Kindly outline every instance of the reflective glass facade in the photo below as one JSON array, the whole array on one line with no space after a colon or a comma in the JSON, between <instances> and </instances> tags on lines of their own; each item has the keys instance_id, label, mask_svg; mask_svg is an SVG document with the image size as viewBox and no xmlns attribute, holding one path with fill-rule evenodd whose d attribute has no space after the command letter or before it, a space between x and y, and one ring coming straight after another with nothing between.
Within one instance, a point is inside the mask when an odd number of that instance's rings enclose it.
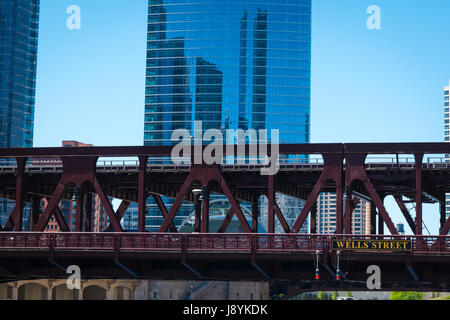
<instances>
[{"instance_id":1,"label":"reflective glass facade","mask_svg":"<svg viewBox=\"0 0 450 320\"><path fill-rule=\"evenodd\" d=\"M309 143L310 107L311 40L311 0L229 0L225 1L203 0L186 1L180 0L149 0L145 116L145 145L170 145L172 131L179 128L193 130L194 120L203 120L203 130L211 128L250 129L280 129L280 143Z\"/></svg>"},{"instance_id":2,"label":"reflective glass facade","mask_svg":"<svg viewBox=\"0 0 450 320\"><path fill-rule=\"evenodd\" d=\"M0 147L31 147L33 143L33 135L34 117L36 70L38 38L39 0L0 0L0 74L1 78L0 85Z\"/></svg>"}]
</instances>

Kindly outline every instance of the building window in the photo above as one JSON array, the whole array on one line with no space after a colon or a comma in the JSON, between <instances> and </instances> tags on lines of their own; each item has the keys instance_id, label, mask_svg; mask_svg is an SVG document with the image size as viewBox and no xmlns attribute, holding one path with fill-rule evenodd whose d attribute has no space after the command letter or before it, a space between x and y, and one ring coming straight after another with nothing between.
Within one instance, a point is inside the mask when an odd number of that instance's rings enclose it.
<instances>
[{"instance_id":1,"label":"building window","mask_svg":"<svg viewBox=\"0 0 450 320\"><path fill-rule=\"evenodd\" d=\"M236 293L236 300L239 300L239 293Z\"/></svg>"}]
</instances>

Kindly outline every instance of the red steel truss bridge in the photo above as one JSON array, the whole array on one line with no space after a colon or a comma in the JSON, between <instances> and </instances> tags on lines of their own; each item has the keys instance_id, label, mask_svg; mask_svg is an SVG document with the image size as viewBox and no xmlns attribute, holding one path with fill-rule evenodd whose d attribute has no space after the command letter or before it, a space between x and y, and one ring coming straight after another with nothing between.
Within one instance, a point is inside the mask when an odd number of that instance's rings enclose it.
<instances>
[{"instance_id":1,"label":"red steel truss bridge","mask_svg":"<svg viewBox=\"0 0 450 320\"><path fill-rule=\"evenodd\" d=\"M15 204L6 223L0 226L0 278L7 279L42 277L67 277L66 268L70 265L79 265L85 278L215 279L220 280L290 281L299 290L311 290L319 288L364 288L369 264L381 267L383 288L442 291L448 291L450 282L450 220L445 213L445 195L450 192L450 164L445 160L450 151L450 143L360 143L354 144L284 144L279 146L280 168L276 175L262 175L261 168L268 165L255 163L193 164L193 159L208 146L204 146L198 151L192 146L192 157L185 157L186 163L174 164L168 160L173 149L168 146L0 149L0 198L14 200ZM336 192L336 232L329 235L316 234L317 198L321 192ZM339 252L332 246L335 240L395 243L408 241L408 250L379 250L367 250L363 247ZM361 198L371 202L370 233L365 235L355 234L352 228L352 214ZM209 200L212 193L225 195L231 207L218 230L211 230ZM183 201L193 202L195 210L194 234L179 233L174 219ZM305 200L305 204L293 223L289 223L275 200L276 192ZM439 203L440 210L434 215L440 227L439 235L424 235L423 203ZM153 196L164 220L157 232L146 232L146 200ZM92 194L98 195L110 224L101 232L92 232ZM406 234L399 235L383 200L388 196L393 196L407 222ZM123 231L121 221L131 202L138 203L138 232ZM76 205L75 222L72 231L58 205L61 200L74 200ZM237 218L244 233L225 233L233 218ZM261 217L258 207L258 198L267 197L268 213ZM54 233L46 232L46 227L53 216L62 232ZM30 204L30 225L25 230L23 221L25 204ZM247 145L244 149L246 158L258 157L258 149ZM243 201L251 204L251 216L246 218L240 206ZM308 217L310 222L310 234L299 234L300 229ZM268 233L257 233L258 224L263 219ZM168 209L161 196L173 198L173 203ZM120 205L115 211L110 198L120 199ZM284 233L275 233L276 219L280 224ZM48 200L44 211L40 212L41 199ZM320 272L320 280L313 280L316 267ZM225 155L231 146L219 146ZM275 151L267 144L262 150ZM414 210L409 210L406 204L414 204ZM233 146L235 154L239 151L238 146ZM338 266L340 280L336 280Z\"/></svg>"}]
</instances>

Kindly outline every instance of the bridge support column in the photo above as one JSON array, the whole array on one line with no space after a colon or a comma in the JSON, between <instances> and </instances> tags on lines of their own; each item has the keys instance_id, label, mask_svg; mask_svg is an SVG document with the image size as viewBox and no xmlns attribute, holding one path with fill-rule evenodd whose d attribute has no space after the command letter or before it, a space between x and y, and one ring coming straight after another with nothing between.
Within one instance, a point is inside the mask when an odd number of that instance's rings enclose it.
<instances>
[{"instance_id":1,"label":"bridge support column","mask_svg":"<svg viewBox=\"0 0 450 320\"><path fill-rule=\"evenodd\" d=\"M317 201L313 206L311 210L310 219L310 233L312 234L316 234L317 232Z\"/></svg>"},{"instance_id":2,"label":"bridge support column","mask_svg":"<svg viewBox=\"0 0 450 320\"><path fill-rule=\"evenodd\" d=\"M85 195L85 190L81 189L79 195L78 193L78 198L76 201L76 213L75 222L76 220L75 227L75 231L78 232L83 232L85 229L85 201L84 203Z\"/></svg>"},{"instance_id":3,"label":"bridge support column","mask_svg":"<svg viewBox=\"0 0 450 320\"><path fill-rule=\"evenodd\" d=\"M380 235L384 235L384 222L382 217L379 212L378 215L378 230L377 234Z\"/></svg>"},{"instance_id":4,"label":"bridge support column","mask_svg":"<svg viewBox=\"0 0 450 320\"><path fill-rule=\"evenodd\" d=\"M202 189L202 208L201 227L202 225L201 232L204 233L208 233L209 231L209 221L210 195L210 191L208 187L206 186L205 185Z\"/></svg>"},{"instance_id":5,"label":"bridge support column","mask_svg":"<svg viewBox=\"0 0 450 320\"><path fill-rule=\"evenodd\" d=\"M344 216L343 207L343 172L343 165L342 160L341 158L341 162L336 164L335 174L336 192L336 234L342 234L343 232L343 220Z\"/></svg>"},{"instance_id":6,"label":"bridge support column","mask_svg":"<svg viewBox=\"0 0 450 320\"><path fill-rule=\"evenodd\" d=\"M352 192L349 185L345 185L344 198L344 209L345 207L344 214L344 233L347 234L352 234L352 200Z\"/></svg>"},{"instance_id":7,"label":"bridge support column","mask_svg":"<svg viewBox=\"0 0 450 320\"><path fill-rule=\"evenodd\" d=\"M30 220L30 231L34 230L33 229L33 226L38 222L40 214L40 210L41 198L40 196L37 196L32 199L31 209Z\"/></svg>"},{"instance_id":8,"label":"bridge support column","mask_svg":"<svg viewBox=\"0 0 450 320\"><path fill-rule=\"evenodd\" d=\"M444 226L446 221L446 202L447 198L445 192L442 197L439 199L441 199L440 208L440 228L441 230Z\"/></svg>"},{"instance_id":9,"label":"bridge support column","mask_svg":"<svg viewBox=\"0 0 450 320\"><path fill-rule=\"evenodd\" d=\"M92 232L92 208L93 204L92 197L93 197L91 193L85 193L84 205L85 217L85 231L90 232ZM71 221L69 221L69 228L71 224Z\"/></svg>"},{"instance_id":10,"label":"bridge support column","mask_svg":"<svg viewBox=\"0 0 450 320\"><path fill-rule=\"evenodd\" d=\"M421 153L418 153L413 156L415 156L416 172L416 222L415 220L416 226L416 232L415 234L419 236L423 234L422 209L422 170L423 156L425 156Z\"/></svg>"},{"instance_id":11,"label":"bridge support column","mask_svg":"<svg viewBox=\"0 0 450 320\"><path fill-rule=\"evenodd\" d=\"M194 197L194 202L195 218L195 222L194 231L196 232L200 232L201 230L201 202L199 199L199 195L195 196Z\"/></svg>"},{"instance_id":12,"label":"bridge support column","mask_svg":"<svg viewBox=\"0 0 450 320\"><path fill-rule=\"evenodd\" d=\"M146 200L148 194L146 188L146 175L148 156L140 156L139 159L139 169L138 204L138 232L145 232L146 205Z\"/></svg>"},{"instance_id":13,"label":"bridge support column","mask_svg":"<svg viewBox=\"0 0 450 320\"><path fill-rule=\"evenodd\" d=\"M15 205L3 230L8 231L14 230L15 231L22 231L24 202L25 192L25 179L24 175L27 158L16 158L17 168L16 186L16 190Z\"/></svg>"},{"instance_id":14,"label":"bridge support column","mask_svg":"<svg viewBox=\"0 0 450 320\"><path fill-rule=\"evenodd\" d=\"M368 193L370 197L378 209L379 215L379 228L383 226L383 223L380 223L381 221L385 222L389 230L392 235L398 235L398 232L389 215L384 206L382 198L378 194L371 182L365 171L365 160L368 154L364 153L346 153L346 185L351 185L353 181L358 180L362 182Z\"/></svg>"},{"instance_id":15,"label":"bridge support column","mask_svg":"<svg viewBox=\"0 0 450 320\"><path fill-rule=\"evenodd\" d=\"M258 220L259 212L258 201L258 197L254 197L257 198L253 200L252 203L252 231L253 233L257 233L258 231Z\"/></svg>"},{"instance_id":16,"label":"bridge support column","mask_svg":"<svg viewBox=\"0 0 450 320\"><path fill-rule=\"evenodd\" d=\"M268 228L267 232L270 233L275 233L275 206L276 200L275 200L274 179L274 175L269 175L268 178L268 191L267 195L268 199L268 211L267 215L268 223Z\"/></svg>"},{"instance_id":17,"label":"bridge support column","mask_svg":"<svg viewBox=\"0 0 450 320\"><path fill-rule=\"evenodd\" d=\"M25 193L24 189L25 180L24 182L25 165L26 167L27 158L17 158L17 166L18 170L17 173L16 196L15 214L14 231L22 231L24 202Z\"/></svg>"},{"instance_id":18,"label":"bridge support column","mask_svg":"<svg viewBox=\"0 0 450 320\"><path fill-rule=\"evenodd\" d=\"M377 230L376 228L377 214L378 214L376 208L376 207L372 200L370 203L371 212L370 215L370 233L372 234L376 234Z\"/></svg>"}]
</instances>

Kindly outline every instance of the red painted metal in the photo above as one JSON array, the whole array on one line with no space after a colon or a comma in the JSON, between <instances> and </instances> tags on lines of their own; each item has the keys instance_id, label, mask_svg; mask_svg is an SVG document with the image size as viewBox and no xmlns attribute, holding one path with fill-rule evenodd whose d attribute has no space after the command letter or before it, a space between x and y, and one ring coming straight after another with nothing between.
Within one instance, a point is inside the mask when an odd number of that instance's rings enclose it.
<instances>
[{"instance_id":1,"label":"red painted metal","mask_svg":"<svg viewBox=\"0 0 450 320\"><path fill-rule=\"evenodd\" d=\"M201 205L200 196L198 195L194 195L194 202L195 218L194 231L196 232L200 232L201 230ZM166 215L167 217L167 214Z\"/></svg>"},{"instance_id":2,"label":"red painted metal","mask_svg":"<svg viewBox=\"0 0 450 320\"><path fill-rule=\"evenodd\" d=\"M415 154L414 154L416 165L416 194L415 198L416 202L416 220L415 222L416 226L416 230L415 234L418 235L422 235L423 231L422 212L422 166L424 153L417 153Z\"/></svg>"},{"instance_id":3,"label":"red painted metal","mask_svg":"<svg viewBox=\"0 0 450 320\"><path fill-rule=\"evenodd\" d=\"M167 208L166 207L160 195L154 194L152 194L153 198L154 198L157 205L161 212L163 217L166 218L168 214ZM172 233L173 232L178 232L177 228L176 227L173 223L170 223L169 227Z\"/></svg>"},{"instance_id":4,"label":"red painted metal","mask_svg":"<svg viewBox=\"0 0 450 320\"><path fill-rule=\"evenodd\" d=\"M139 174L138 197L138 232L145 232L145 225L146 205L146 201L148 193L147 193L145 181L148 156L139 156Z\"/></svg>"},{"instance_id":5,"label":"red painted metal","mask_svg":"<svg viewBox=\"0 0 450 320\"><path fill-rule=\"evenodd\" d=\"M340 191L342 190L341 185L341 177L342 173L340 169L342 168L342 156L334 154L323 154L324 166L323 170L320 176L308 198L305 205L296 221L295 222L291 230L294 233L298 233L305 220L317 199L324 185L328 180L333 180L336 184L337 204L336 213L338 226L337 224L337 230L341 229L342 219L342 196Z\"/></svg>"},{"instance_id":6,"label":"red painted metal","mask_svg":"<svg viewBox=\"0 0 450 320\"><path fill-rule=\"evenodd\" d=\"M217 232L218 233L225 233L231 221L234 216L233 210L230 208L227 213L222 223Z\"/></svg>"},{"instance_id":7,"label":"red painted metal","mask_svg":"<svg viewBox=\"0 0 450 320\"><path fill-rule=\"evenodd\" d=\"M130 204L130 202L125 200L122 200L116 212L117 220L118 218L119 222L122 220ZM105 231L109 231L107 232L113 231L113 226L110 224L109 224Z\"/></svg>"},{"instance_id":8,"label":"red painted metal","mask_svg":"<svg viewBox=\"0 0 450 320\"><path fill-rule=\"evenodd\" d=\"M364 168L367 155L367 153L353 153L346 155L346 168L345 172L346 178L346 184L350 186L354 181L358 180L362 182L372 200L378 209L380 215L383 220L387 226L392 235L399 234L398 233L384 206L382 201L367 175Z\"/></svg>"},{"instance_id":9,"label":"red painted metal","mask_svg":"<svg viewBox=\"0 0 450 320\"><path fill-rule=\"evenodd\" d=\"M257 199L253 199L252 204L252 231L253 233L257 233L258 231L258 224L259 210L258 201L258 197L254 197Z\"/></svg>"},{"instance_id":10,"label":"red painted metal","mask_svg":"<svg viewBox=\"0 0 450 320\"><path fill-rule=\"evenodd\" d=\"M209 231L209 223L210 195L210 191L207 185L208 183L207 181L204 186L204 189L202 202L202 206L201 227L201 232L204 233L208 233Z\"/></svg>"},{"instance_id":11,"label":"red painted metal","mask_svg":"<svg viewBox=\"0 0 450 320\"><path fill-rule=\"evenodd\" d=\"M116 240L120 250L149 251L157 250L182 251L184 242L186 251L211 251L215 252L230 251L245 251L250 252L253 246L259 252L302 252L315 254L317 250L331 250L330 243L335 238L349 240L380 240L380 236L332 235L280 234L217 234L213 233L205 234L143 233L79 233L1 232L0 237L0 250L18 249L33 250L49 248L51 236L55 239L54 250L114 250ZM382 236L381 240L412 240L412 255L418 254L423 255L450 255L450 236L400 236ZM380 254L375 252L371 253Z\"/></svg>"},{"instance_id":12,"label":"red painted metal","mask_svg":"<svg viewBox=\"0 0 450 320\"><path fill-rule=\"evenodd\" d=\"M268 196L267 194L268 200L268 215L267 213L268 220L268 230L266 230L270 233L274 233L275 231L275 217L274 213L276 200L275 199L274 177L274 176L269 174L268 179Z\"/></svg>"},{"instance_id":13,"label":"red painted metal","mask_svg":"<svg viewBox=\"0 0 450 320\"><path fill-rule=\"evenodd\" d=\"M279 207L275 200L274 202L275 212L275 213L285 233L289 233L290 232L290 228Z\"/></svg>"},{"instance_id":14,"label":"red painted metal","mask_svg":"<svg viewBox=\"0 0 450 320\"><path fill-rule=\"evenodd\" d=\"M409 211L402 200L399 196L395 196L394 198L401 211L405 218L409 226L414 234L416 234L416 225L412 217L411 216Z\"/></svg>"},{"instance_id":15,"label":"red painted metal","mask_svg":"<svg viewBox=\"0 0 450 320\"><path fill-rule=\"evenodd\" d=\"M27 158L16 158L17 166L16 191L16 196L15 198L16 202L13 210L3 230L8 231L14 230L17 231L22 231L23 215L24 203L25 183L24 179L25 179L24 175Z\"/></svg>"},{"instance_id":16,"label":"red painted metal","mask_svg":"<svg viewBox=\"0 0 450 320\"><path fill-rule=\"evenodd\" d=\"M198 202L190 193L192 185L211 188L226 195L232 208L226 220L235 213L245 233L255 232L257 224L257 209L253 208L251 228L239 207L239 201L247 201L251 203L257 194L267 194L269 204L267 230L273 233L276 215L285 232L297 233L309 214L314 215L314 206L321 191L325 189L329 192L336 191L336 234L350 233L352 204L349 198L344 218L342 195L344 185L353 189L357 188L371 199L379 214L379 233L384 234L383 224L387 226L391 234L397 234L396 229L383 204L383 198L388 195L404 196L416 202L416 224L406 216L409 225L417 235L422 234L422 203L429 202L429 195L445 202L444 194L450 190L450 179L427 173L430 168L439 169L438 164L424 163L423 154L450 154L450 145L445 143L382 143L378 144L313 144L279 145L280 155L321 154L324 164L297 164L293 170L287 164L283 167L290 175L279 173L275 176L256 179L254 175L240 171L239 165L234 169L216 165L187 165L183 171L165 172L171 176L167 186L152 178L154 173L147 164L148 158L171 155L172 146L123 147L48 148L0 149L0 158L16 158L17 165L14 189L11 176L8 181L0 180L0 191L10 199L16 200L16 206L2 231L22 231L23 205L34 200L37 196L50 198L44 214L39 215L36 203L33 204L32 227L34 231L44 231L51 216L55 216L61 230L70 231L58 207L59 202L67 197L73 187L81 188L80 197L77 201L76 231L92 230L91 219L86 194L97 193L110 220L111 226L117 233L122 231L120 221L126 209L124 205L115 213L108 198L112 197L110 177L97 175L97 157L139 157L137 171L131 171L131 177L122 176L133 189L134 195L123 197L128 201L138 201L138 231L145 231L145 199L148 194L159 194L172 197L176 195L175 201L168 213L164 206L159 206L165 219L159 231L175 231L173 220L183 200L196 202L196 231L209 232L207 201L203 205L203 218L198 207ZM41 178L29 174L26 164L29 158L46 158L50 157L61 158L54 162L55 169L52 174L61 174L58 182L45 183L46 175L42 173L42 184L48 184L51 191L29 191L39 184ZM301 197L307 201L291 230L275 200L275 193L282 189ZM373 164L365 163L368 154L409 154L415 156L415 162L400 165L390 164ZM440 218L441 228L440 233L444 235L450 230L450 220L446 219L442 208ZM413 181L402 182L409 178L400 171L411 167ZM255 155L250 147L245 146L246 155ZM373 231L375 214L371 221ZM373 174L368 172L374 169L379 170ZM15 190L9 193L4 190ZM239 150L234 146L235 153ZM158 172L164 172L164 167ZM304 170L299 174L298 169Z\"/></svg>"}]
</instances>

